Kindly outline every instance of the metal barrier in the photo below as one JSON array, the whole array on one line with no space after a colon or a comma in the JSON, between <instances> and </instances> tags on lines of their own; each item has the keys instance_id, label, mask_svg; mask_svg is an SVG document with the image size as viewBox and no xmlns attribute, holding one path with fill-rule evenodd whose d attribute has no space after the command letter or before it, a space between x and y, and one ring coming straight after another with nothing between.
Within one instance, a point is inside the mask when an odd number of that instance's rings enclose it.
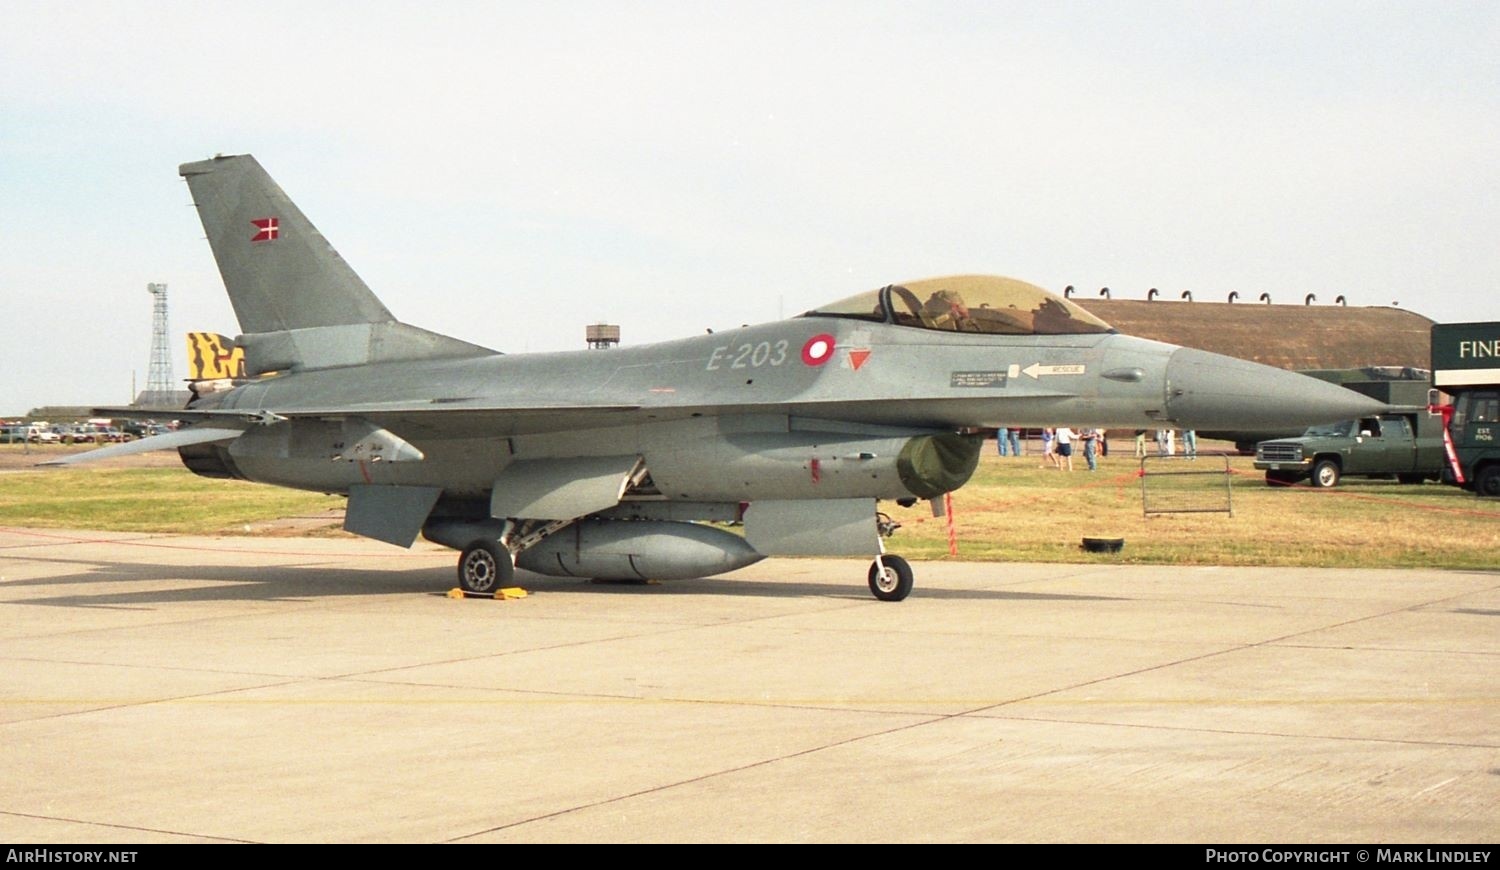
<instances>
[{"instance_id":1,"label":"metal barrier","mask_svg":"<svg viewBox=\"0 0 1500 870\"><path fill-rule=\"evenodd\" d=\"M1178 513L1226 513L1233 516L1229 459L1227 455L1198 454L1197 458L1177 455L1144 457L1139 461L1143 511L1144 516Z\"/></svg>"}]
</instances>

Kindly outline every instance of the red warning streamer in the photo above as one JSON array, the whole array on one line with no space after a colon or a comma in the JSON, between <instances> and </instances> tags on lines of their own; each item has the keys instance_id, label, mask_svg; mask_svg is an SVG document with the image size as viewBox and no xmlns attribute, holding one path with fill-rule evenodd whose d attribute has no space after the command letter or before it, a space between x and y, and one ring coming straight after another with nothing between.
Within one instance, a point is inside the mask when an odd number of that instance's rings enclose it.
<instances>
[{"instance_id":1,"label":"red warning streamer","mask_svg":"<svg viewBox=\"0 0 1500 870\"><path fill-rule=\"evenodd\" d=\"M1455 480L1459 485L1463 485L1466 481L1460 464L1456 455L1456 451L1451 435L1450 424L1454 409L1452 405L1429 405L1427 410L1431 413L1437 413L1441 415L1443 422L1443 440L1446 457Z\"/></svg>"},{"instance_id":2,"label":"red warning streamer","mask_svg":"<svg viewBox=\"0 0 1500 870\"><path fill-rule=\"evenodd\" d=\"M944 509L946 517L946 522L949 550L949 555L956 556L958 553L952 496L951 492L944 493Z\"/></svg>"}]
</instances>

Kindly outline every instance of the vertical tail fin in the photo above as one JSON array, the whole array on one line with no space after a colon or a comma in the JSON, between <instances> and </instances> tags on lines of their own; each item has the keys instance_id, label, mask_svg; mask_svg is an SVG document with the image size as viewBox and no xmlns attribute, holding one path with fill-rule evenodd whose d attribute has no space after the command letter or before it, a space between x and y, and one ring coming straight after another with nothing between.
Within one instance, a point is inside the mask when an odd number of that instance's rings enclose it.
<instances>
[{"instance_id":1,"label":"vertical tail fin","mask_svg":"<svg viewBox=\"0 0 1500 870\"><path fill-rule=\"evenodd\" d=\"M354 365L371 362L490 355L494 351L400 323L251 155L237 155L184 164L178 169L188 184L240 325L248 374L277 370Z\"/></svg>"},{"instance_id":2,"label":"vertical tail fin","mask_svg":"<svg viewBox=\"0 0 1500 870\"><path fill-rule=\"evenodd\" d=\"M178 170L187 181L243 332L260 333L311 327L394 321L394 317L252 156L240 155L184 164Z\"/></svg>"}]
</instances>

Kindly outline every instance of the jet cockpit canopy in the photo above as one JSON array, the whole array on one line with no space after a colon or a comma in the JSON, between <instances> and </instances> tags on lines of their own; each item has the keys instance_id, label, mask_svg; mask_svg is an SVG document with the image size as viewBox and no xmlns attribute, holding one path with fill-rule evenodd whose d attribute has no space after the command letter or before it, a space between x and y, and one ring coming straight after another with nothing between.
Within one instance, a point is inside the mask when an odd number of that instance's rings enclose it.
<instances>
[{"instance_id":1,"label":"jet cockpit canopy","mask_svg":"<svg viewBox=\"0 0 1500 870\"><path fill-rule=\"evenodd\" d=\"M862 293L810 311L800 316L858 319L926 329L996 335L1045 335L1110 333L1116 330L1069 300L1026 282L998 276L967 275L907 282Z\"/></svg>"}]
</instances>

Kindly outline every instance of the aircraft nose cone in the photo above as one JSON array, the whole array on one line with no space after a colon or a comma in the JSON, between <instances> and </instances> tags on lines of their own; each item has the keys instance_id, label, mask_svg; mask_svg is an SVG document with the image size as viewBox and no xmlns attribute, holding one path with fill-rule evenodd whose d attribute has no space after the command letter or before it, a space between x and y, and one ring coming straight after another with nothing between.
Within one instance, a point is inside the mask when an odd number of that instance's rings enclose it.
<instances>
[{"instance_id":1,"label":"aircraft nose cone","mask_svg":"<svg viewBox=\"0 0 1500 870\"><path fill-rule=\"evenodd\" d=\"M1303 375L1192 348L1181 348L1172 353L1167 366L1167 409L1171 418L1186 429L1291 429L1342 420L1380 412L1386 405L1350 390Z\"/></svg>"}]
</instances>

